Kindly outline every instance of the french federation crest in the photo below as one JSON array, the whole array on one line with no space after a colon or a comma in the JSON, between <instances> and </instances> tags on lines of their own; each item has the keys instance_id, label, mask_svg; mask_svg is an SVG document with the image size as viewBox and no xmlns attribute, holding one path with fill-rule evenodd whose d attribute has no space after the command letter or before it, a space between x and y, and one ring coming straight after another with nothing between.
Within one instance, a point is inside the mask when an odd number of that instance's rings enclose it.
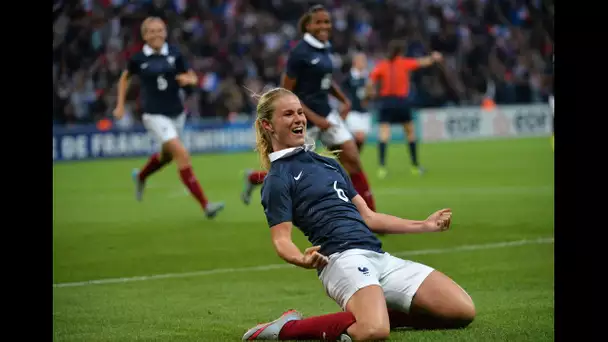
<instances>
[{"instance_id":1,"label":"french federation crest","mask_svg":"<svg viewBox=\"0 0 608 342\"><path fill-rule=\"evenodd\" d=\"M168 55L167 60L171 67L173 67L175 62L175 57L173 56L169 56Z\"/></svg>"}]
</instances>

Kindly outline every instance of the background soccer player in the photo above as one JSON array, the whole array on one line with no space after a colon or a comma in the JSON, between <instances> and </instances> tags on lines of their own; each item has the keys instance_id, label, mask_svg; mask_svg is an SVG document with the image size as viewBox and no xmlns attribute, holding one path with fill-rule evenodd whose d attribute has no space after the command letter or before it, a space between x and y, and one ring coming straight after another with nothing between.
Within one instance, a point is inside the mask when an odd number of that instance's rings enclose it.
<instances>
[{"instance_id":1,"label":"background soccer player","mask_svg":"<svg viewBox=\"0 0 608 342\"><path fill-rule=\"evenodd\" d=\"M121 75L118 86L118 97L114 115L118 120L124 116L124 107L129 77L133 75L139 76L144 110L142 120L145 127L161 145L161 152L153 154L141 170L134 170L133 175L136 186L136 198L141 201L146 181L148 177L172 161L176 162L179 173L180 179L200 205L208 218L212 218L225 207L223 203L212 203L208 201L193 171L189 153L179 139L179 135L183 129L186 119L186 115L180 94L180 87L191 86L197 84L197 75L189 69L185 59L178 49L166 43L167 30L162 19L155 17L149 17L142 23L141 30L142 36L146 43L141 52L137 53L129 60L127 69Z\"/></svg>"},{"instance_id":2,"label":"background soccer player","mask_svg":"<svg viewBox=\"0 0 608 342\"><path fill-rule=\"evenodd\" d=\"M352 63L352 67L342 86L352 105L351 110L346 117L346 122L347 126L353 135L360 153L361 152L367 136L371 130L372 122L372 117L368 110L368 100L367 87L368 81L367 60L365 54L361 53L357 53L353 56Z\"/></svg>"}]
</instances>

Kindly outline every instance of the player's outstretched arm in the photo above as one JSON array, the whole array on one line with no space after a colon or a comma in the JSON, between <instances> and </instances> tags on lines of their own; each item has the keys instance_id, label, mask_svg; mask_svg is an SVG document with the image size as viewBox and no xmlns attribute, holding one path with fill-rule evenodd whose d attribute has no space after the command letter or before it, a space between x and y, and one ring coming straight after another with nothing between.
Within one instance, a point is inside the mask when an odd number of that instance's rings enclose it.
<instances>
[{"instance_id":1,"label":"player's outstretched arm","mask_svg":"<svg viewBox=\"0 0 608 342\"><path fill-rule=\"evenodd\" d=\"M302 253L292 240L292 222L284 222L271 227L271 235L274 248L277 253L282 259L291 264L308 269L324 267L328 263L328 258L318 253L320 246L314 246L306 249L304 253Z\"/></svg>"},{"instance_id":2,"label":"player's outstretched arm","mask_svg":"<svg viewBox=\"0 0 608 342\"><path fill-rule=\"evenodd\" d=\"M121 119L124 114L124 108L127 90L129 85L129 77L130 75L128 70L124 70L119 79L118 83L116 108L114 109L113 114L116 119Z\"/></svg>"},{"instance_id":3,"label":"player's outstretched arm","mask_svg":"<svg viewBox=\"0 0 608 342\"><path fill-rule=\"evenodd\" d=\"M442 54L436 51L434 51L429 56L421 57L414 60L418 63L418 67L425 68L430 66L437 62L440 62L443 58Z\"/></svg>"},{"instance_id":4,"label":"player's outstretched arm","mask_svg":"<svg viewBox=\"0 0 608 342\"><path fill-rule=\"evenodd\" d=\"M449 229L451 222L451 209L442 209L432 214L425 220L413 220L405 219L390 215L375 212L371 210L361 196L358 195L351 199L358 209L364 220L370 229L374 232L388 234L403 234L414 233L437 232L443 231Z\"/></svg>"}]
</instances>

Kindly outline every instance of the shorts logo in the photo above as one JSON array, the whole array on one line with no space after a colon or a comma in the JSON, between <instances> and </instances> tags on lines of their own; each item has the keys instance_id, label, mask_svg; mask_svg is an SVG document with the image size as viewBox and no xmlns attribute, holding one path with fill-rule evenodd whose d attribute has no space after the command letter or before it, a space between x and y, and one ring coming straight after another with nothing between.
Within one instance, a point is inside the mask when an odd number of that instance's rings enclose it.
<instances>
[{"instance_id":1,"label":"shorts logo","mask_svg":"<svg viewBox=\"0 0 608 342\"><path fill-rule=\"evenodd\" d=\"M369 271L368 268L364 267L358 267L358 270L365 275L369 275Z\"/></svg>"}]
</instances>

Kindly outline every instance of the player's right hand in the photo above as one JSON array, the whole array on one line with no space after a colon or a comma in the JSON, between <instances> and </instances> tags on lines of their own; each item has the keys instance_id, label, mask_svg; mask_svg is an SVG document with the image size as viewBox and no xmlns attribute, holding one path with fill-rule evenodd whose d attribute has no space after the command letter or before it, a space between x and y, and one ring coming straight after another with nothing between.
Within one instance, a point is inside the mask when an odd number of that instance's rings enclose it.
<instances>
[{"instance_id":1,"label":"player's right hand","mask_svg":"<svg viewBox=\"0 0 608 342\"><path fill-rule=\"evenodd\" d=\"M325 256L317 252L320 250L321 246L314 246L306 249L304 253L303 263L302 267L310 269L314 268L319 269L327 265L329 259Z\"/></svg>"},{"instance_id":2,"label":"player's right hand","mask_svg":"<svg viewBox=\"0 0 608 342\"><path fill-rule=\"evenodd\" d=\"M124 113L124 106L118 106L114 109L113 113L113 117L114 115L115 119L119 120L123 117Z\"/></svg>"}]
</instances>

